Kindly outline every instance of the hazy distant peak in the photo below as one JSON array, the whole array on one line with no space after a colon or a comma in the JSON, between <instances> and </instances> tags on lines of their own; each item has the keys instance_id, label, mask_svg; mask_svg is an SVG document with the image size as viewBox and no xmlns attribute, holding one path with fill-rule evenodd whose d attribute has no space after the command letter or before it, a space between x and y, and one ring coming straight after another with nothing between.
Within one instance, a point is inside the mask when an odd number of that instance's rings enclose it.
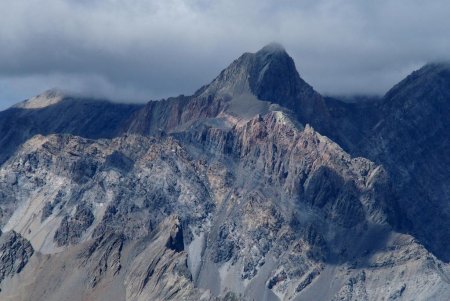
<instances>
[{"instance_id":1,"label":"hazy distant peak","mask_svg":"<svg viewBox=\"0 0 450 301\"><path fill-rule=\"evenodd\" d=\"M63 91L56 89L50 89L38 95L24 101L14 106L15 108L30 109L37 109L47 107L58 103L66 97L66 96Z\"/></svg>"},{"instance_id":2,"label":"hazy distant peak","mask_svg":"<svg viewBox=\"0 0 450 301\"><path fill-rule=\"evenodd\" d=\"M450 69L450 61L435 61L427 63L424 67L435 68L441 68Z\"/></svg>"},{"instance_id":3,"label":"hazy distant peak","mask_svg":"<svg viewBox=\"0 0 450 301\"><path fill-rule=\"evenodd\" d=\"M425 99L431 101L438 98L438 94L447 95L443 98L450 96L450 92L448 88L450 84L450 62L444 62L435 62L429 63L417 70L413 72L387 92L385 96L386 99L391 99L400 96L409 95L415 98L420 98L423 103Z\"/></svg>"},{"instance_id":4,"label":"hazy distant peak","mask_svg":"<svg viewBox=\"0 0 450 301\"><path fill-rule=\"evenodd\" d=\"M432 62L428 63L418 70L412 73L412 74L417 76L430 75L438 75L444 72L444 74L448 74L450 71L450 62L448 61L438 61L436 62Z\"/></svg>"}]
</instances>

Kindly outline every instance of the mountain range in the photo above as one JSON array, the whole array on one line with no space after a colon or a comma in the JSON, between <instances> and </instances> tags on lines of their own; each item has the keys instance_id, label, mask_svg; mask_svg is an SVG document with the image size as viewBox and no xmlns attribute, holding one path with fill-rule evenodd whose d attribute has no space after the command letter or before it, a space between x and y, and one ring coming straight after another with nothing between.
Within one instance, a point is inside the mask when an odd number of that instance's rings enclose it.
<instances>
[{"instance_id":1,"label":"mountain range","mask_svg":"<svg viewBox=\"0 0 450 301\"><path fill-rule=\"evenodd\" d=\"M301 78L293 60L281 45L271 43L255 53L245 53L226 68L209 84L202 87L193 94L140 104L122 104L101 100L70 96L57 90L51 90L20 103L0 113L0 300L130 300L450 300L450 63L427 64L398 83L382 97L351 103L335 97L323 96Z\"/></svg>"}]
</instances>

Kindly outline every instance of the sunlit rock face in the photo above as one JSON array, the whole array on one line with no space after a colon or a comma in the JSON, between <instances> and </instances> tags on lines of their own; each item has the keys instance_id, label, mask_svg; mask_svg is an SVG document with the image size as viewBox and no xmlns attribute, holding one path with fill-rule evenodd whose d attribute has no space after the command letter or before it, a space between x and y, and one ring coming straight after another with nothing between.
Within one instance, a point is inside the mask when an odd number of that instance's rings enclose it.
<instances>
[{"instance_id":1,"label":"sunlit rock face","mask_svg":"<svg viewBox=\"0 0 450 301\"><path fill-rule=\"evenodd\" d=\"M271 44L257 52L243 54L210 83L191 96L181 96L143 105L128 105L78 98L50 91L0 113L0 278L1 300L196 300L448 300L450 296L449 244L450 168L448 127L449 123L450 78L447 64L429 65L414 73L392 89L385 97L368 102L349 104L334 98L324 98L300 78L293 61L281 45Z\"/></svg>"}]
</instances>

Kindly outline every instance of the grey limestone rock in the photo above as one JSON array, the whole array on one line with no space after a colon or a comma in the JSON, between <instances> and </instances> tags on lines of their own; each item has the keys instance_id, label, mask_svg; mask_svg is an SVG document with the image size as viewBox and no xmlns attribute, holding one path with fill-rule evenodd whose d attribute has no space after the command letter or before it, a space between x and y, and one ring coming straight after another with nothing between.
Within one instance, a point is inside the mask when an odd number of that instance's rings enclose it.
<instances>
[{"instance_id":1,"label":"grey limestone rock","mask_svg":"<svg viewBox=\"0 0 450 301\"><path fill-rule=\"evenodd\" d=\"M19 234L13 231L8 232L4 233L0 236L0 283L7 277L11 277L18 273L20 273L29 261L34 252L34 250L30 242L25 239Z\"/></svg>"},{"instance_id":2,"label":"grey limestone rock","mask_svg":"<svg viewBox=\"0 0 450 301\"><path fill-rule=\"evenodd\" d=\"M78 243L80 239L87 229L91 226L94 221L94 216L91 210L88 205L83 203L78 205L77 205L75 213L73 217L67 215L63 218L59 227L55 232L54 239L58 246L62 246L70 244L74 244Z\"/></svg>"}]
</instances>

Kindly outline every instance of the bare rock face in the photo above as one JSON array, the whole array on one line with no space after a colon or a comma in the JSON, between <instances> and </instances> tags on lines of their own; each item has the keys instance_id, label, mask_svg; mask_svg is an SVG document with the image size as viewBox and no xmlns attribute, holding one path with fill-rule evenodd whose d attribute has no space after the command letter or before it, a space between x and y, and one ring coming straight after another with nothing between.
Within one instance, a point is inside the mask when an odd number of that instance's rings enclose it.
<instances>
[{"instance_id":1,"label":"bare rock face","mask_svg":"<svg viewBox=\"0 0 450 301\"><path fill-rule=\"evenodd\" d=\"M0 284L5 278L14 276L16 274L20 273L29 261L34 252L32 245L18 233L11 231L12 232L3 233L0 237Z\"/></svg>"},{"instance_id":2,"label":"bare rock face","mask_svg":"<svg viewBox=\"0 0 450 301\"><path fill-rule=\"evenodd\" d=\"M448 261L450 233L448 231L450 192L448 182L450 166L448 151L450 144L447 129L450 125L448 117L450 113L450 63L435 63L427 65L411 74L395 86L382 99L374 99L360 103L344 103L331 98L326 101L332 115L335 131L323 132L353 155L367 157L378 164L382 164L392 178L393 192L398 200L396 227L416 236L443 260Z\"/></svg>"},{"instance_id":3,"label":"bare rock face","mask_svg":"<svg viewBox=\"0 0 450 301\"><path fill-rule=\"evenodd\" d=\"M254 53L245 53L224 70L209 84L201 88L191 96L181 96L161 101L151 101L143 109L138 112L129 125L128 131L133 133L159 135L169 132L185 132L190 126L212 122L215 126L225 127L230 126L229 122L243 119L248 120L258 114L263 115L274 109L281 110L290 110L300 122L312 124L315 128L322 129L328 128L330 123L328 109L322 96L318 93L299 76L293 60L280 45L271 44Z\"/></svg>"},{"instance_id":4,"label":"bare rock face","mask_svg":"<svg viewBox=\"0 0 450 301\"><path fill-rule=\"evenodd\" d=\"M333 300L340 301L363 300L368 300L367 291L365 290L365 286L366 276L364 271L362 271L354 277L349 278L345 284L340 290Z\"/></svg>"},{"instance_id":5,"label":"bare rock face","mask_svg":"<svg viewBox=\"0 0 450 301\"><path fill-rule=\"evenodd\" d=\"M447 169L438 167L439 158L446 164L444 151L446 140L442 140L448 98L446 68L427 67L396 87L382 100L353 106L334 99L324 99L299 77L293 61L280 45L270 45L255 53L245 53L209 84L190 96L181 96L140 106L123 105L61 97L56 101L41 99L31 101L33 108L22 105L0 113L0 145L5 147L0 150L0 223L4 232L0 237L0 299L10 300L19 295L22 300L267 300L448 300L450 296L447 238ZM431 134L419 126L428 114L435 113L435 106L441 111L436 122L427 122ZM368 112L375 112L368 120L360 116ZM422 157L427 148L433 156Z\"/></svg>"},{"instance_id":6,"label":"bare rock face","mask_svg":"<svg viewBox=\"0 0 450 301\"><path fill-rule=\"evenodd\" d=\"M450 157L447 152L450 147L450 137L447 130L450 124L450 63L430 64L413 73L389 91L379 105L379 109L384 117L378 123L372 134L372 142L365 152L371 157L384 164L389 171L397 180L395 184L396 192L400 199L399 204L405 218L403 226L413 233L436 254L444 260L449 261L450 222L450 186L448 181L450 174Z\"/></svg>"},{"instance_id":7,"label":"bare rock face","mask_svg":"<svg viewBox=\"0 0 450 301\"><path fill-rule=\"evenodd\" d=\"M328 121L328 110L322 97L309 85L300 77L296 69L293 59L289 56L281 45L273 43L266 46L255 53L246 53L236 60L217 77L213 82L196 92L196 96L201 97L205 97L209 95L236 98L241 102L245 101L238 96L245 95L254 95L257 99L275 104L293 111L301 122L307 122L318 128L326 128Z\"/></svg>"},{"instance_id":8,"label":"bare rock face","mask_svg":"<svg viewBox=\"0 0 450 301\"><path fill-rule=\"evenodd\" d=\"M179 219L177 218L176 218L173 223L172 228L170 231L170 236L166 244L166 247L176 252L180 252L184 250L183 232L180 223L181 223Z\"/></svg>"},{"instance_id":9,"label":"bare rock face","mask_svg":"<svg viewBox=\"0 0 450 301\"><path fill-rule=\"evenodd\" d=\"M85 249L81 255L84 260L83 264L89 271L88 278L89 286L93 288L104 278L106 278L108 274L112 277L118 275L122 268L122 251L125 240L123 235L117 235L112 234L100 237L93 242L89 247Z\"/></svg>"},{"instance_id":10,"label":"bare rock face","mask_svg":"<svg viewBox=\"0 0 450 301\"><path fill-rule=\"evenodd\" d=\"M180 219L176 216L169 216L162 224L152 243L146 248L136 260L136 262L132 267L125 281L127 288L127 300L146 300L150 299L171 300L200 300L200 295L198 290L193 287L191 280L191 275L187 265L187 254L183 251L182 240L182 229L180 225Z\"/></svg>"},{"instance_id":11,"label":"bare rock face","mask_svg":"<svg viewBox=\"0 0 450 301\"><path fill-rule=\"evenodd\" d=\"M78 242L84 233L93 223L95 218L91 210L87 205L82 203L82 204L77 205L74 217L64 216L61 222L60 226L56 231L54 237L55 242L59 246L63 246L69 244L69 243L74 244L78 243Z\"/></svg>"}]
</instances>

